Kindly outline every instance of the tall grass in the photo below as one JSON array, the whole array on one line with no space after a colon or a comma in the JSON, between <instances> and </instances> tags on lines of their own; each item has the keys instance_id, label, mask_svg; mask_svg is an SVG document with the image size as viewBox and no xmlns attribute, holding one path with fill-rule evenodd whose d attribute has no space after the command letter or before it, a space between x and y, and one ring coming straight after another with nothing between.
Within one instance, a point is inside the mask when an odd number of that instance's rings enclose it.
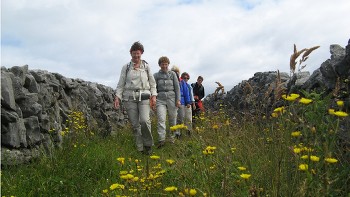
<instances>
[{"instance_id":1,"label":"tall grass","mask_svg":"<svg viewBox=\"0 0 350 197\"><path fill-rule=\"evenodd\" d=\"M350 162L345 160L342 156L344 150L337 145L339 126L339 121L346 118L333 113L328 113L330 98L321 98L316 94L306 95L312 101L307 104L302 98L288 99L283 107L275 109L272 114L267 114L260 120L260 124L243 119L239 121L228 117L224 104L217 113L207 113L197 120L191 136L186 136L186 132L182 132L183 136L173 144L168 142L162 149L154 149L153 155L147 156L136 151L130 127L118 130L116 135L103 138L84 127L84 118L77 118L81 121L72 121L71 127L64 132L65 142L64 149L56 150L52 157L46 157L23 166L3 166L1 178L1 196L8 196L193 196L349 196L350 192ZM156 120L153 120L153 135L157 142ZM334 111L342 111L341 105ZM84 116L76 112L75 116Z\"/></svg>"}]
</instances>

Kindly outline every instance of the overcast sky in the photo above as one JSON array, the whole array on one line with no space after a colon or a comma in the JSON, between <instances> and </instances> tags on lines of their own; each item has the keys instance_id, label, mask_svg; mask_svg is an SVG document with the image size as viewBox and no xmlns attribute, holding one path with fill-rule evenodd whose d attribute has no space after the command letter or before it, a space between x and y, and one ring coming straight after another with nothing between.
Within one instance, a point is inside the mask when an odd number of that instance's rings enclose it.
<instances>
[{"instance_id":1,"label":"overcast sky","mask_svg":"<svg viewBox=\"0 0 350 197\"><path fill-rule=\"evenodd\" d=\"M140 41L146 47L142 58L150 64L152 73L158 71L158 59L162 56L168 56L172 65L180 66L180 72L188 72L191 77L190 82L195 82L198 75L203 75L206 94L213 93L216 86L215 81L222 82L227 92L243 80L251 78L256 72L273 71L289 72L289 60L293 50L293 43L300 49L321 46L310 55L305 71L312 72L320 67L321 63L330 58L329 47L332 43L345 47L350 37L350 0L124 0L1 0L1 66L7 67L29 65L30 70L39 69L61 74L69 78L77 78L106 85L115 88L119 78L121 67L131 59L129 49L133 42Z\"/></svg>"}]
</instances>

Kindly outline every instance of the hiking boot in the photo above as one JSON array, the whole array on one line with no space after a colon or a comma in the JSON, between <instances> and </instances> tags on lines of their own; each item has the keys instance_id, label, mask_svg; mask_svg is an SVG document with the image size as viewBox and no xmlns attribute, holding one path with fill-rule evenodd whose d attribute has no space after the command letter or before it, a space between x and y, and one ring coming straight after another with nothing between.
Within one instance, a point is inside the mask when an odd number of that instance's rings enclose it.
<instances>
[{"instance_id":1,"label":"hiking boot","mask_svg":"<svg viewBox=\"0 0 350 197\"><path fill-rule=\"evenodd\" d=\"M157 147L158 149L164 146L165 145L165 141L160 141Z\"/></svg>"},{"instance_id":2,"label":"hiking boot","mask_svg":"<svg viewBox=\"0 0 350 197\"><path fill-rule=\"evenodd\" d=\"M152 150L151 146L144 146L143 154L147 155L151 155L152 154Z\"/></svg>"}]
</instances>

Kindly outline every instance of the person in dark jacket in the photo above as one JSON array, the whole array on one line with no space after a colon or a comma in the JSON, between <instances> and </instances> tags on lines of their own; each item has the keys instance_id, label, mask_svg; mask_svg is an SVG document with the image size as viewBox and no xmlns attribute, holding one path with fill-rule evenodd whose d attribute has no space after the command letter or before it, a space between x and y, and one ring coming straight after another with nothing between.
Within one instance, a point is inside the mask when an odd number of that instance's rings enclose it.
<instances>
[{"instance_id":1,"label":"person in dark jacket","mask_svg":"<svg viewBox=\"0 0 350 197\"><path fill-rule=\"evenodd\" d=\"M203 79L203 77L202 76L198 76L197 81L196 83L192 83L191 85L193 89L193 93L196 107L195 108L193 111L193 113L194 119L199 116L200 113L204 111L203 105L202 102L203 97L204 99L205 93L204 86L202 85Z\"/></svg>"}]
</instances>

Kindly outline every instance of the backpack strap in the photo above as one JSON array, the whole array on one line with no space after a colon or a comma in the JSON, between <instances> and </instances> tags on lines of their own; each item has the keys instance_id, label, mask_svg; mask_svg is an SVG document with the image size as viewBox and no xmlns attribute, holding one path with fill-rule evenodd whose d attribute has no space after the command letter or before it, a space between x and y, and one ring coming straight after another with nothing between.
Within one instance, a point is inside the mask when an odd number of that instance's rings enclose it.
<instances>
[{"instance_id":1,"label":"backpack strap","mask_svg":"<svg viewBox=\"0 0 350 197\"><path fill-rule=\"evenodd\" d=\"M140 60L145 64L145 68L147 72L147 77L149 74L149 68L147 67L149 67L148 63L144 60ZM132 63L131 60L128 65L127 63L126 73L126 77L130 69Z\"/></svg>"}]
</instances>

